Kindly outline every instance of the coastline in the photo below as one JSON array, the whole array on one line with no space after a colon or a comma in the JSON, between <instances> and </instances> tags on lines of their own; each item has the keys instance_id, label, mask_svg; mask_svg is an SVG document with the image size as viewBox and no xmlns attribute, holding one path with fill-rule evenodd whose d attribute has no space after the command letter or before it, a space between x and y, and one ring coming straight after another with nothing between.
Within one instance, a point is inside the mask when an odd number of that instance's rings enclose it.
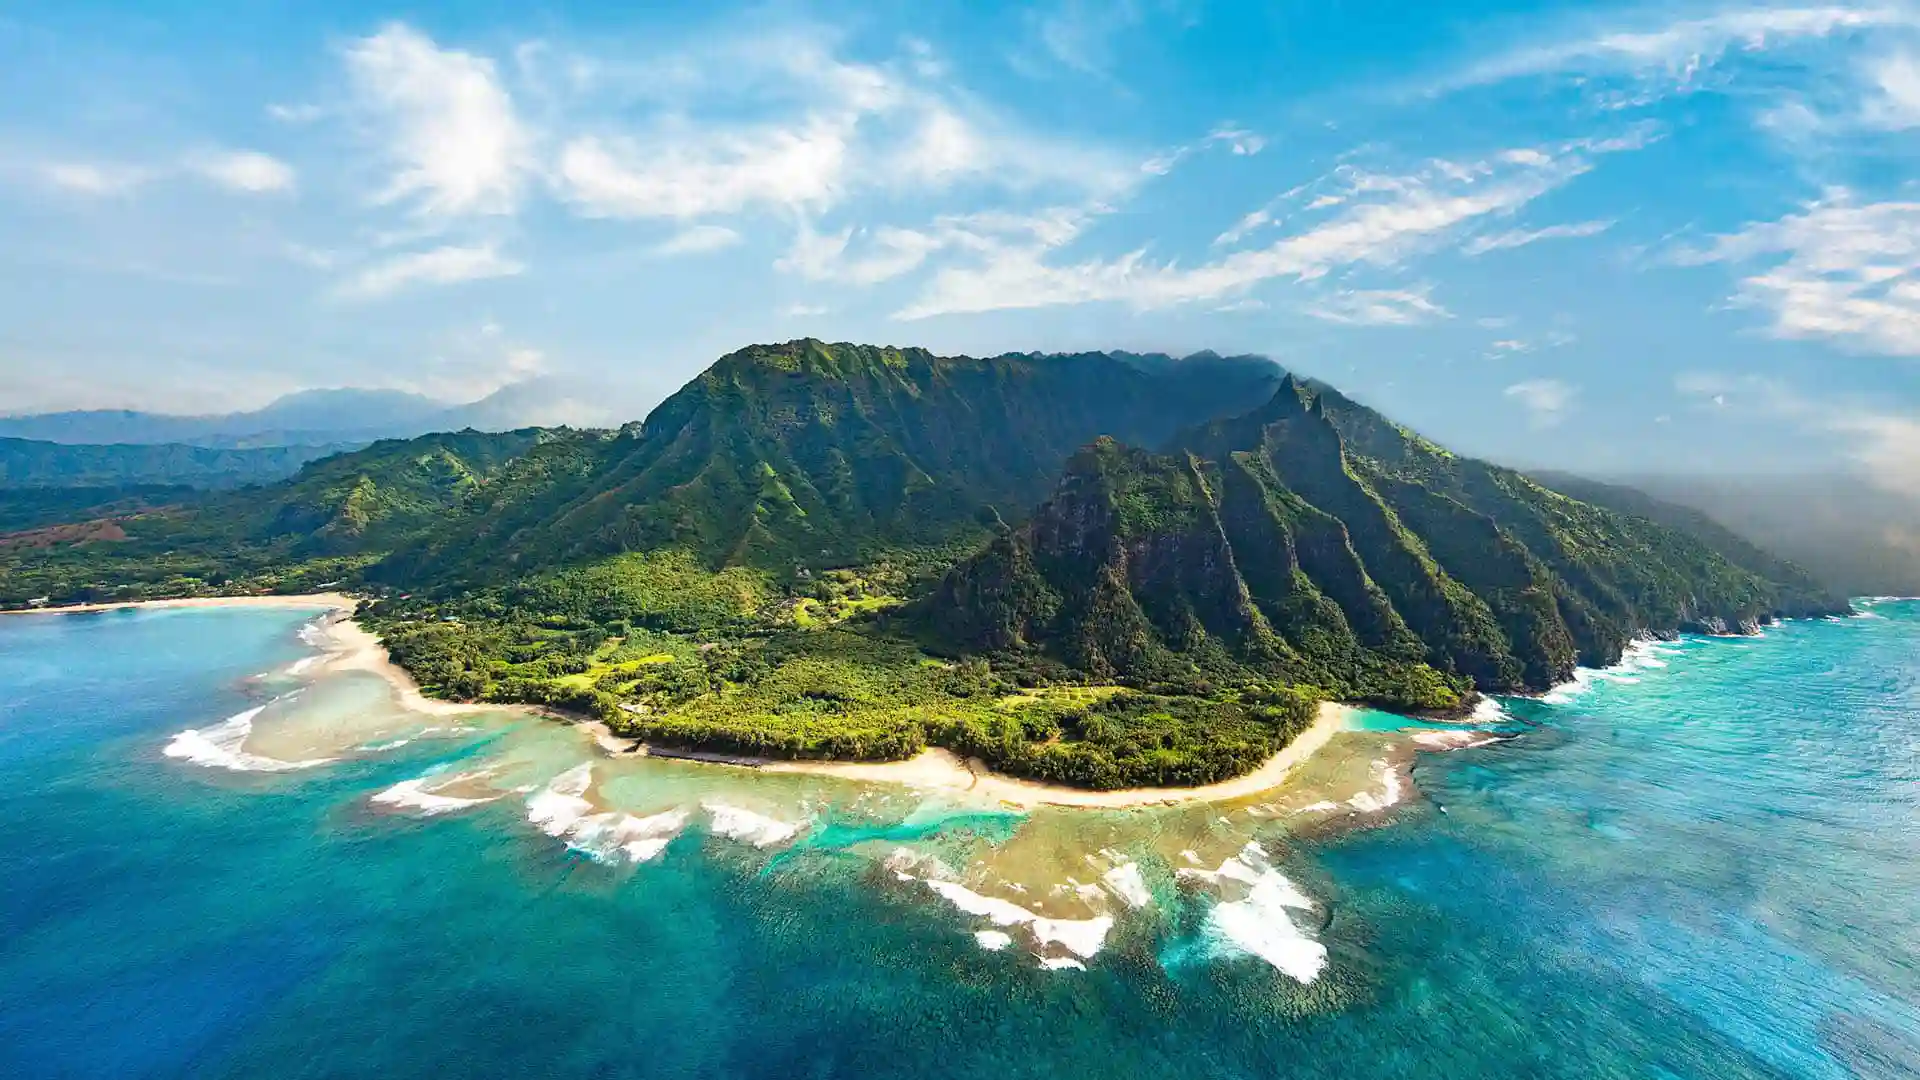
<instances>
[{"instance_id":1,"label":"coastline","mask_svg":"<svg viewBox=\"0 0 1920 1080\"><path fill-rule=\"evenodd\" d=\"M1211 784L1184 788L1142 788L1096 791L1049 784L992 772L945 749L929 748L913 758L895 762L767 761L716 755L658 756L702 764L755 767L770 773L807 774L956 792L1022 807L1047 806L1110 809L1224 801L1258 794L1280 785L1296 767L1310 758L1346 727L1352 706L1322 701L1315 722L1252 773ZM382 676L391 685L400 704L411 711L438 716L523 711L551 717L581 730L608 756L632 756L646 752L638 741L615 735L605 724L522 705L448 702L426 696L409 673L393 662L375 634L352 620L356 600L341 593L188 598L27 609L4 614L67 614L137 608L289 607L335 612L322 626L326 637L317 672L365 671Z\"/></svg>"},{"instance_id":2,"label":"coastline","mask_svg":"<svg viewBox=\"0 0 1920 1080\"><path fill-rule=\"evenodd\" d=\"M526 706L452 702L426 697L410 674L392 661L376 635L352 620L357 599L340 592L304 594L277 594L219 597L199 597L113 602L11 610L0 615L60 615L132 609L201 608L287 608L334 613L319 627L324 635L314 672L365 671L386 678L403 708L428 715L452 715L531 708Z\"/></svg>"},{"instance_id":3,"label":"coastline","mask_svg":"<svg viewBox=\"0 0 1920 1080\"><path fill-rule=\"evenodd\" d=\"M0 615L55 615L149 608L247 608L270 607L335 610L351 613L356 604L355 598L339 593L317 593L313 594L277 594L211 597L192 597L131 601L118 601L73 605L1 610Z\"/></svg>"},{"instance_id":4,"label":"coastline","mask_svg":"<svg viewBox=\"0 0 1920 1080\"><path fill-rule=\"evenodd\" d=\"M769 773L814 775L960 793L1025 808L1048 806L1094 809L1121 809L1198 802L1218 802L1255 795L1281 785L1296 767L1313 756L1344 728L1354 707L1322 701L1314 722L1253 773L1198 787L1136 788L1100 792L1044 783L993 772L944 748L928 748L909 760L890 762L778 761L714 756L689 756L685 760L756 768ZM597 721L576 722L605 751L618 757L643 752L636 741L621 738Z\"/></svg>"},{"instance_id":5,"label":"coastline","mask_svg":"<svg viewBox=\"0 0 1920 1080\"><path fill-rule=\"evenodd\" d=\"M428 697L409 673L391 660L377 635L353 621L349 605L346 611L323 624L327 640L319 670L327 672L362 671L380 675L390 684L400 705L408 710L434 716L467 715L479 712L539 711L527 706L498 704L451 702Z\"/></svg>"}]
</instances>

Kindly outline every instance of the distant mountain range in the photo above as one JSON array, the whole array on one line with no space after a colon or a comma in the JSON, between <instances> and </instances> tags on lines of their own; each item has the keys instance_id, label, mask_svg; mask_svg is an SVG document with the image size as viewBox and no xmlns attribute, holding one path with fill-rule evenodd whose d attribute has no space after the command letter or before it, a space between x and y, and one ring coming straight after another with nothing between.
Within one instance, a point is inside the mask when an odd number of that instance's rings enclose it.
<instances>
[{"instance_id":1,"label":"distant mountain range","mask_svg":"<svg viewBox=\"0 0 1920 1080\"><path fill-rule=\"evenodd\" d=\"M223 489L274 482L293 476L306 462L344 451L358 449L362 443L225 448L174 443L142 444L67 444L48 441L0 437L0 490L67 488L114 488L154 485Z\"/></svg>"},{"instance_id":2,"label":"distant mountain range","mask_svg":"<svg viewBox=\"0 0 1920 1080\"><path fill-rule=\"evenodd\" d=\"M399 390L319 389L291 393L257 410L211 415L180 415L128 410L87 410L0 417L0 437L75 445L162 444L225 449L280 447L359 447L380 439L417 437L428 433L465 430L504 431L533 426L586 426L618 423L624 417L608 414L585 389L550 377L510 384L479 400L458 405Z\"/></svg>"}]
</instances>

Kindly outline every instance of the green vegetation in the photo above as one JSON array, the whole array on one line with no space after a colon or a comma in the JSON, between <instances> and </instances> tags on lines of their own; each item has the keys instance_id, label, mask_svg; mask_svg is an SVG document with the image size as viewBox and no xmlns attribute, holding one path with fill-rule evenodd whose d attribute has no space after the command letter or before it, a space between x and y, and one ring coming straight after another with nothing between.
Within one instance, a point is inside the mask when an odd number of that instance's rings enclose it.
<instances>
[{"instance_id":1,"label":"green vegetation","mask_svg":"<svg viewBox=\"0 0 1920 1080\"><path fill-rule=\"evenodd\" d=\"M1309 724L1321 697L1418 710L1457 711L1478 691L1545 688L1579 663L1610 662L1633 633L1724 627L1842 606L1765 555L1566 498L1512 472L1454 456L1323 387L1299 383L1257 358L1109 356L938 358L924 352L800 341L726 356L646 418L616 431L465 432L384 443L311 463L283 483L174 501L50 499L18 516L30 529L0 537L0 604L348 588L370 595L359 614L431 695L562 708L663 745L761 757L891 759L940 745L1016 774L1095 788L1213 782L1251 770Z\"/></svg>"},{"instance_id":2,"label":"green vegetation","mask_svg":"<svg viewBox=\"0 0 1920 1080\"><path fill-rule=\"evenodd\" d=\"M129 445L82 445L0 437L0 489L120 487L150 485L224 489L279 481L294 475L305 463L352 447L344 444L316 446L283 446L235 449L175 444Z\"/></svg>"},{"instance_id":3,"label":"green vegetation","mask_svg":"<svg viewBox=\"0 0 1920 1080\"><path fill-rule=\"evenodd\" d=\"M196 500L200 494L188 487L159 485L131 485L127 486L10 489L0 490L0 536L51 526L123 517L164 507L185 505Z\"/></svg>"}]
</instances>

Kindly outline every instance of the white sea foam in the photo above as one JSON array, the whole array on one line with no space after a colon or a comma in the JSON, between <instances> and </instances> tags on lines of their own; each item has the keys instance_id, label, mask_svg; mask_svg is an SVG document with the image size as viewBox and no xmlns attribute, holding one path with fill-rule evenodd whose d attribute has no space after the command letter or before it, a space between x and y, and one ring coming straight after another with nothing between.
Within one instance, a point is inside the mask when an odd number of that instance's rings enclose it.
<instances>
[{"instance_id":1,"label":"white sea foam","mask_svg":"<svg viewBox=\"0 0 1920 1080\"><path fill-rule=\"evenodd\" d=\"M1404 797L1405 787L1397 767L1383 759L1374 762L1375 771L1382 785L1380 793L1365 790L1348 800L1348 805L1362 813L1378 812L1396 805Z\"/></svg>"},{"instance_id":2,"label":"white sea foam","mask_svg":"<svg viewBox=\"0 0 1920 1080\"><path fill-rule=\"evenodd\" d=\"M1320 812L1338 809L1341 804L1328 800L1322 800L1299 808L1295 812L1296 814L1303 813Z\"/></svg>"},{"instance_id":3,"label":"white sea foam","mask_svg":"<svg viewBox=\"0 0 1920 1080\"><path fill-rule=\"evenodd\" d=\"M1854 602L1858 609L1869 609L1887 604L1914 601L1920 597L1886 596L1858 597ZM1865 614L1865 610L1857 610L1857 613Z\"/></svg>"},{"instance_id":4,"label":"white sea foam","mask_svg":"<svg viewBox=\"0 0 1920 1080\"><path fill-rule=\"evenodd\" d=\"M974 936L980 948L989 951L1001 951L1011 946L1012 942L1012 937L1003 931L995 930L983 930L975 932Z\"/></svg>"},{"instance_id":5,"label":"white sea foam","mask_svg":"<svg viewBox=\"0 0 1920 1080\"><path fill-rule=\"evenodd\" d=\"M1093 905L1102 905L1106 900L1107 893L1099 884L1085 883L1069 878L1068 885L1064 888L1056 886L1056 891L1069 891L1078 898Z\"/></svg>"},{"instance_id":6,"label":"white sea foam","mask_svg":"<svg viewBox=\"0 0 1920 1080\"><path fill-rule=\"evenodd\" d=\"M1312 983L1327 963L1327 949L1295 923L1290 911L1314 911L1314 902L1272 865L1258 843L1248 843L1238 855L1226 859L1216 871L1181 869L1179 875L1216 883L1233 882L1247 886L1244 898L1217 903L1208 915L1205 933L1216 949L1257 957L1299 982Z\"/></svg>"},{"instance_id":7,"label":"white sea foam","mask_svg":"<svg viewBox=\"0 0 1920 1080\"><path fill-rule=\"evenodd\" d=\"M1471 749L1501 741L1504 737L1498 734L1474 730L1431 730L1414 733L1411 740L1424 749L1438 751L1449 751Z\"/></svg>"},{"instance_id":8,"label":"white sea foam","mask_svg":"<svg viewBox=\"0 0 1920 1080\"><path fill-rule=\"evenodd\" d=\"M710 818L710 829L716 835L748 843L763 848L784 842L794 837L802 828L801 824L785 822L750 811L713 802L707 802L702 804Z\"/></svg>"},{"instance_id":9,"label":"white sea foam","mask_svg":"<svg viewBox=\"0 0 1920 1080\"><path fill-rule=\"evenodd\" d=\"M318 656L308 656L295 661L285 669L285 674L295 676L302 674L322 658Z\"/></svg>"},{"instance_id":10,"label":"white sea foam","mask_svg":"<svg viewBox=\"0 0 1920 1080\"><path fill-rule=\"evenodd\" d=\"M1469 717L1472 723L1486 725L1510 723L1513 719L1500 702L1492 697L1483 695L1476 703Z\"/></svg>"},{"instance_id":11,"label":"white sea foam","mask_svg":"<svg viewBox=\"0 0 1920 1080\"><path fill-rule=\"evenodd\" d=\"M1113 923L1111 916L1103 915L1081 920L1071 920L1047 918L1004 899L981 895L956 882L928 879L926 886L966 914L984 917L1000 927L1023 926L1040 945L1057 944L1083 958L1090 958L1098 954Z\"/></svg>"},{"instance_id":12,"label":"white sea foam","mask_svg":"<svg viewBox=\"0 0 1920 1080\"><path fill-rule=\"evenodd\" d=\"M685 828L690 816L685 810L672 810L642 818L618 812L607 812L589 815L578 820L568 835L568 846L602 862L646 862L660 855L672 840Z\"/></svg>"},{"instance_id":13,"label":"white sea foam","mask_svg":"<svg viewBox=\"0 0 1920 1080\"><path fill-rule=\"evenodd\" d=\"M375 753L391 751L408 745L412 740L405 737L393 740L379 743L361 745L358 749L362 751Z\"/></svg>"},{"instance_id":14,"label":"white sea foam","mask_svg":"<svg viewBox=\"0 0 1920 1080\"><path fill-rule=\"evenodd\" d=\"M166 756L189 761L195 764L244 772L274 772L300 770L326 764L335 759L322 757L291 762L245 751L244 744L252 730L254 720L266 708L262 705L243 711L214 726L203 729L188 729L175 734L163 751Z\"/></svg>"},{"instance_id":15,"label":"white sea foam","mask_svg":"<svg viewBox=\"0 0 1920 1080\"><path fill-rule=\"evenodd\" d=\"M882 865L893 872L897 880L907 882L918 880L919 876L949 878L957 874L954 869L933 855L921 853L905 847L900 847L891 852Z\"/></svg>"},{"instance_id":16,"label":"white sea foam","mask_svg":"<svg viewBox=\"0 0 1920 1080\"><path fill-rule=\"evenodd\" d=\"M1252 887L1246 899L1218 904L1208 915L1208 931L1219 942L1263 960L1302 984L1314 982L1327 963L1327 947L1310 937L1295 924L1285 909L1291 906L1284 898L1285 891L1292 888L1291 883L1277 876Z\"/></svg>"},{"instance_id":17,"label":"white sea foam","mask_svg":"<svg viewBox=\"0 0 1920 1080\"><path fill-rule=\"evenodd\" d=\"M571 767L531 794L527 800L529 821L551 836L564 839L569 847L599 862L646 862L658 856L685 827L690 816L686 810L672 810L642 818L617 811L596 811L592 803L584 797L592 782L592 762Z\"/></svg>"},{"instance_id":18,"label":"white sea foam","mask_svg":"<svg viewBox=\"0 0 1920 1080\"><path fill-rule=\"evenodd\" d=\"M1039 960L1039 965L1045 970L1086 970L1085 964L1078 960L1066 957L1044 957Z\"/></svg>"},{"instance_id":19,"label":"white sea foam","mask_svg":"<svg viewBox=\"0 0 1920 1080\"><path fill-rule=\"evenodd\" d=\"M1605 669L1577 668L1568 682L1560 684L1541 696L1540 701L1551 704L1568 704L1604 681L1638 682L1633 676L1635 672L1662 669L1668 666L1666 658L1683 648L1678 643L1650 638L1638 638L1627 645L1619 662Z\"/></svg>"},{"instance_id":20,"label":"white sea foam","mask_svg":"<svg viewBox=\"0 0 1920 1080\"><path fill-rule=\"evenodd\" d=\"M1115 866L1102 875L1102 880L1108 889L1130 907L1143 908L1153 905L1153 897L1145 882L1137 863L1127 862Z\"/></svg>"},{"instance_id":21,"label":"white sea foam","mask_svg":"<svg viewBox=\"0 0 1920 1080\"><path fill-rule=\"evenodd\" d=\"M548 835L556 837L565 836L579 821L593 811L593 805L582 796L591 784L591 763L583 763L561 773L527 799L529 821Z\"/></svg>"},{"instance_id":22,"label":"white sea foam","mask_svg":"<svg viewBox=\"0 0 1920 1080\"><path fill-rule=\"evenodd\" d=\"M1257 843L1249 841L1238 855L1229 857L1216 869L1196 868L1192 867L1176 869L1176 877L1184 879L1195 879L1217 884L1222 881L1233 881L1248 885L1256 883L1259 879L1261 871L1256 866L1265 868L1267 864L1266 856Z\"/></svg>"},{"instance_id":23,"label":"white sea foam","mask_svg":"<svg viewBox=\"0 0 1920 1080\"><path fill-rule=\"evenodd\" d=\"M436 816L493 801L500 796L478 797L457 797L438 794L438 789L459 781L479 777L482 773L465 773L442 779L437 770L413 779L398 783L371 796L370 801L383 806L416 811L425 816Z\"/></svg>"}]
</instances>

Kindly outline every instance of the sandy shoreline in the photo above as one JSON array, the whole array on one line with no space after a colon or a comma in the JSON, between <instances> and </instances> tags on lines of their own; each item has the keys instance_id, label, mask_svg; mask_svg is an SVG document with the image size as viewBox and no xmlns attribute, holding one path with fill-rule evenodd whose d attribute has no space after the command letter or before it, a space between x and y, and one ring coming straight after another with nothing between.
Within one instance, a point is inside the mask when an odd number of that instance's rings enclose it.
<instances>
[{"instance_id":1,"label":"sandy shoreline","mask_svg":"<svg viewBox=\"0 0 1920 1080\"><path fill-rule=\"evenodd\" d=\"M1111 791L1094 791L1047 784L994 773L945 749L931 748L906 761L875 763L852 762L734 761L715 754L712 763L756 766L768 772L817 775L963 793L1016 806L1053 806L1112 809L1234 799L1256 794L1280 785L1292 770L1314 754L1345 726L1352 707L1323 702L1314 723L1254 772L1214 784L1187 788L1140 788ZM402 707L433 716L522 710L537 711L525 706L447 702L426 696L406 671L392 662L377 636L351 619L356 601L342 593L196 598L124 602L34 609L6 614L64 614L132 608L289 607L337 612L324 626L326 639L318 672L366 671L389 680ZM600 722L546 714L571 723L609 755L625 756L643 751L638 741L618 736ZM700 757L689 755L679 760L702 761Z\"/></svg>"},{"instance_id":2,"label":"sandy shoreline","mask_svg":"<svg viewBox=\"0 0 1920 1080\"><path fill-rule=\"evenodd\" d=\"M319 670L327 672L362 671L380 675L390 683L400 704L408 710L431 715L458 715L479 712L504 712L526 707L495 704L450 702L426 696L408 672L392 662L386 649L375 634L352 620L350 612L329 621L324 628L328 640Z\"/></svg>"},{"instance_id":3,"label":"sandy shoreline","mask_svg":"<svg viewBox=\"0 0 1920 1080\"><path fill-rule=\"evenodd\" d=\"M287 608L353 611L357 602L354 598L338 593L230 596L224 597L197 597L135 601L124 601L0 611L0 615L55 615L146 608Z\"/></svg>"},{"instance_id":4,"label":"sandy shoreline","mask_svg":"<svg viewBox=\"0 0 1920 1080\"><path fill-rule=\"evenodd\" d=\"M1048 784L991 772L978 762L966 760L946 749L930 748L903 762L765 761L714 756L715 763L754 767L769 773L820 775L861 782L887 783L923 789L952 791L1021 807L1046 806L1115 809L1206 801L1223 801L1257 794L1281 785L1294 768L1311 757L1346 726L1351 707L1334 703L1322 703L1314 723L1254 772L1206 786L1182 788L1143 788L1097 791ZM625 755L643 751L637 741L617 736L603 724L589 721L577 723L608 754ZM662 754L680 760L701 761L699 757Z\"/></svg>"},{"instance_id":5,"label":"sandy shoreline","mask_svg":"<svg viewBox=\"0 0 1920 1080\"><path fill-rule=\"evenodd\" d=\"M0 614L53 615L147 608L276 608L335 612L335 617L322 624L325 639L314 672L364 671L380 675L391 684L401 705L409 710L431 715L450 715L485 711L511 711L521 706L447 702L426 696L406 671L392 662L377 636L351 619L358 600L342 593L303 594L203 597L120 602L25 609Z\"/></svg>"},{"instance_id":6,"label":"sandy shoreline","mask_svg":"<svg viewBox=\"0 0 1920 1080\"><path fill-rule=\"evenodd\" d=\"M765 766L769 771L818 774L852 779L899 783L917 787L956 790L1010 804L1114 809L1202 801L1223 801L1256 794L1280 785L1297 765L1307 760L1345 727L1350 707L1323 701L1313 723L1253 773L1204 786L1183 788L1142 788L1096 791L1047 784L990 772L943 749L931 748L905 762L883 763L783 762Z\"/></svg>"}]
</instances>

